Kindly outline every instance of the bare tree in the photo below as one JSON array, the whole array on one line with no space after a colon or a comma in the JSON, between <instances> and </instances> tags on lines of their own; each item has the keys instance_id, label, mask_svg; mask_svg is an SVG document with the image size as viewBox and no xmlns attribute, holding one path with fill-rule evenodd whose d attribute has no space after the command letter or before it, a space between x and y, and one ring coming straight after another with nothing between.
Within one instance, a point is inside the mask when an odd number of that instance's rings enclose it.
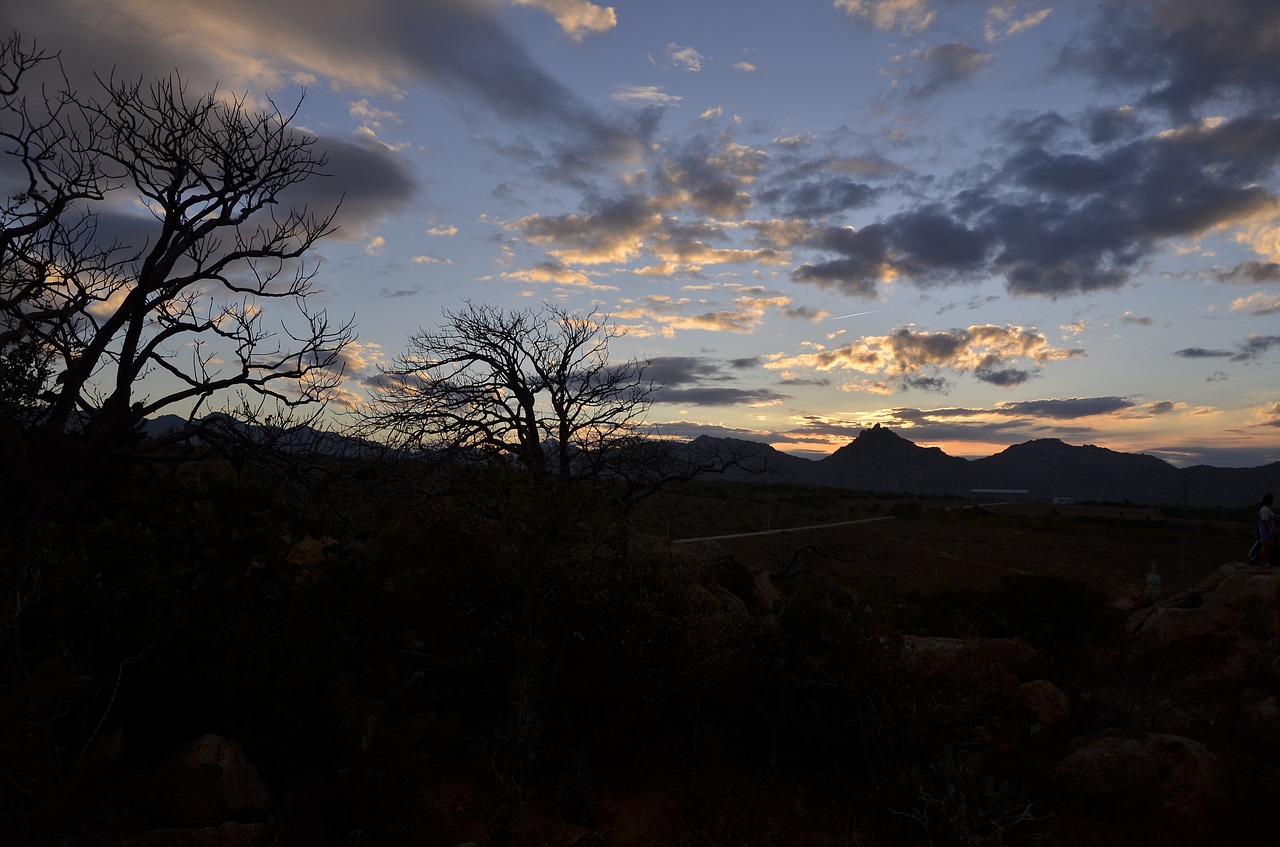
<instances>
[{"instance_id":1,"label":"bare tree","mask_svg":"<svg viewBox=\"0 0 1280 847\"><path fill-rule=\"evenodd\" d=\"M301 258L334 229L334 209L319 214L286 205L289 188L322 173L327 158L291 124L296 112L252 109L245 98L216 91L195 95L178 75L143 83L98 77L94 95L75 92L56 58L13 36L0 43L0 276L0 354L33 344L50 358L49 377L42 387L40 412L27 423L35 436L79 431L87 453L120 444L150 415L176 412L193 421L222 397L247 392L273 398L289 407L322 402L339 377L340 350L353 339L351 322L335 322L308 304L315 272ZM266 318L272 302L287 302L296 310L293 320L272 325Z\"/></svg>"},{"instance_id":2,"label":"bare tree","mask_svg":"<svg viewBox=\"0 0 1280 847\"><path fill-rule=\"evenodd\" d=\"M646 361L610 362L609 345L621 332L595 311L576 315L556 306L506 311L493 306L469 304L457 311L445 311L443 325L435 331L421 331L410 337L406 352L387 369L372 401L368 422L400 447L450 453L478 451L514 457L537 479L554 478L568 480L600 476L608 471L610 457L633 445L641 434L643 420L657 386L644 376Z\"/></svg>"}]
</instances>

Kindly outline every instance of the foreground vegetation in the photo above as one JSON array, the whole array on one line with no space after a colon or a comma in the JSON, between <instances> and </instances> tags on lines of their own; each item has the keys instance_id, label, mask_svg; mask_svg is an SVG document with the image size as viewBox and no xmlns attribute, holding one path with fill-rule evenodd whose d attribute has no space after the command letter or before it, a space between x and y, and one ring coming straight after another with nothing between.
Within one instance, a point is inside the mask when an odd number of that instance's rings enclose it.
<instances>
[{"instance_id":1,"label":"foreground vegetation","mask_svg":"<svg viewBox=\"0 0 1280 847\"><path fill-rule=\"evenodd\" d=\"M176 788L166 764L179 744L210 732L236 741L256 766L277 802L268 820L277 843L484 845L566 843L592 833L614 845L959 844L1130 843L1135 832L1173 844L1185 836L1151 809L1098 807L1062 791L1051 770L1070 737L1098 728L1086 714L1061 727L1038 727L1019 699L1019 682L1044 677L1067 690L1103 690L1127 636L1107 595L1066 575L1015 573L990 590L896 585L815 557L773 585L781 595L769 604L754 590L754 573L723 554L690 555L629 529L637 514L603 486L528 486L528 475L497 467L451 476L447 494L435 477L408 481L380 466L265 463L240 454L232 460L209 456L118 468L112 483L79 510L0 534L0 816L19 844L107 844L166 825L163 795L203 790L198 773ZM967 653L942 663L921 661L907 639L948 634L1009 639L1032 648L1013 664L996 654ZM1280 778L1273 765L1254 762L1240 783L1264 787ZM1230 820L1246 836L1255 816L1245 811ZM756 497L754 486L734 486L725 497ZM286 839L301 820L310 828L304 842Z\"/></svg>"}]
</instances>

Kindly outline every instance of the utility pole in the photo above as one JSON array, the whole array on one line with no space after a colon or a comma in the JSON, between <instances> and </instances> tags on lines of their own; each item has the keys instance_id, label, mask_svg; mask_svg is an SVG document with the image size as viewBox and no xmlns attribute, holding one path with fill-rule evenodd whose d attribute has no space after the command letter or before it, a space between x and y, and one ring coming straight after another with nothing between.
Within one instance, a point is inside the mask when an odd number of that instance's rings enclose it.
<instances>
[{"instance_id":1,"label":"utility pole","mask_svg":"<svg viewBox=\"0 0 1280 847\"><path fill-rule=\"evenodd\" d=\"M1181 473L1183 485L1182 508L1182 521L1180 590L1185 593L1190 590L1190 567L1188 555L1188 476L1187 469L1183 468Z\"/></svg>"}]
</instances>

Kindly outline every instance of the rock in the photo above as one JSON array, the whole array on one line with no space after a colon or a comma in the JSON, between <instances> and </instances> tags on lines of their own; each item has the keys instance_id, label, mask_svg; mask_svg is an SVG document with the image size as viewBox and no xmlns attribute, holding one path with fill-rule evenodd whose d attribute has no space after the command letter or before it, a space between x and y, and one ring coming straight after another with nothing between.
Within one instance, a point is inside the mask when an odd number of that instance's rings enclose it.
<instances>
[{"instance_id":1,"label":"rock","mask_svg":"<svg viewBox=\"0 0 1280 847\"><path fill-rule=\"evenodd\" d=\"M1224 605L1234 607L1268 607L1274 609L1280 596L1280 577L1263 571L1250 571L1231 573L1224 577L1213 591L1203 594L1205 605Z\"/></svg>"},{"instance_id":2,"label":"rock","mask_svg":"<svg viewBox=\"0 0 1280 847\"><path fill-rule=\"evenodd\" d=\"M770 610L777 608L783 602L783 596L781 592L773 583L770 572L755 574L753 578L759 604L763 609Z\"/></svg>"},{"instance_id":3,"label":"rock","mask_svg":"<svg viewBox=\"0 0 1280 847\"><path fill-rule=\"evenodd\" d=\"M1073 742L1071 751L1055 768L1055 776L1074 792L1085 797L1110 799L1125 798L1140 799L1156 791L1160 773L1159 764L1139 740L1108 735L1094 735Z\"/></svg>"},{"instance_id":4,"label":"rock","mask_svg":"<svg viewBox=\"0 0 1280 847\"><path fill-rule=\"evenodd\" d=\"M1035 680L1020 685L1023 702L1031 716L1041 726L1055 726L1067 721L1071 712L1071 704L1069 698L1054 684L1046 680Z\"/></svg>"},{"instance_id":5,"label":"rock","mask_svg":"<svg viewBox=\"0 0 1280 847\"><path fill-rule=\"evenodd\" d=\"M1268 673L1272 664L1270 644L1280 635L1280 573L1270 573L1238 564L1227 564L1198 584L1193 591L1155 606L1135 611L1127 620L1129 628L1181 675L1183 693L1207 695L1237 688L1250 679Z\"/></svg>"},{"instance_id":6,"label":"rock","mask_svg":"<svg viewBox=\"0 0 1280 847\"><path fill-rule=\"evenodd\" d=\"M748 608L746 602L732 591L723 585L716 584L711 587L709 594L717 605L732 613L739 613L744 615L748 613Z\"/></svg>"},{"instance_id":7,"label":"rock","mask_svg":"<svg viewBox=\"0 0 1280 847\"><path fill-rule=\"evenodd\" d=\"M315 538L308 534L295 541L286 535L285 539L288 547L283 557L284 564L299 567L315 567L325 562L327 549L338 546L336 540L327 535L319 539Z\"/></svg>"},{"instance_id":8,"label":"rock","mask_svg":"<svg viewBox=\"0 0 1280 847\"><path fill-rule=\"evenodd\" d=\"M1144 747L1156 761L1160 769L1161 793L1161 814L1181 823L1191 832L1207 834L1213 830L1215 820L1227 803L1223 769L1219 760L1203 743L1184 737L1152 733L1147 737Z\"/></svg>"},{"instance_id":9,"label":"rock","mask_svg":"<svg viewBox=\"0 0 1280 847\"><path fill-rule=\"evenodd\" d=\"M115 847L263 847L268 829L265 824L227 822L216 826L197 828L168 828L135 835L116 842Z\"/></svg>"},{"instance_id":10,"label":"rock","mask_svg":"<svg viewBox=\"0 0 1280 847\"><path fill-rule=\"evenodd\" d=\"M206 735L187 743L160 767L151 799L153 811L165 821L179 826L194 827L210 826L232 820L257 817L271 808L274 804L267 787L240 747L235 742L217 735Z\"/></svg>"},{"instance_id":11,"label":"rock","mask_svg":"<svg viewBox=\"0 0 1280 847\"><path fill-rule=\"evenodd\" d=\"M1158 815L1174 822L1184 833L1209 833L1226 802L1223 769L1217 757L1202 743L1185 737L1153 733L1141 740L1101 734L1078 739L1069 746L1070 752L1055 768L1055 774L1069 789L1082 796L1128 806L1141 805L1154 806Z\"/></svg>"}]
</instances>

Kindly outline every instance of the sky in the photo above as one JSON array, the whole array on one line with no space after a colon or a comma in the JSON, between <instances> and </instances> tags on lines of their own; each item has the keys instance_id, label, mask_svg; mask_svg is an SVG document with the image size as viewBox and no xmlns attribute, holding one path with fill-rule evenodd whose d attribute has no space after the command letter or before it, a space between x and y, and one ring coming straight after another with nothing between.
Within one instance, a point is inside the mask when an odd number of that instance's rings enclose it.
<instances>
[{"instance_id":1,"label":"sky","mask_svg":"<svg viewBox=\"0 0 1280 847\"><path fill-rule=\"evenodd\" d=\"M1159 0L1054 2L918 0L618 0L610 6L566 0L0 0L0 20L59 56L73 79L181 74L194 89L246 94L254 104L299 105L296 121L329 156L328 177L306 187L317 208L342 198L338 233L316 246L318 302L335 315L354 316L360 339L346 351L341 401L357 407L414 331L433 328L467 300L508 308L595 309L624 331L611 355L650 360L648 374L662 383L648 421L669 434L746 437L809 458L833 451L878 422L919 444L975 458L1039 437L1157 456L1179 465L1255 466L1280 460L1280 42L1280 4L1270 0Z\"/></svg>"}]
</instances>

